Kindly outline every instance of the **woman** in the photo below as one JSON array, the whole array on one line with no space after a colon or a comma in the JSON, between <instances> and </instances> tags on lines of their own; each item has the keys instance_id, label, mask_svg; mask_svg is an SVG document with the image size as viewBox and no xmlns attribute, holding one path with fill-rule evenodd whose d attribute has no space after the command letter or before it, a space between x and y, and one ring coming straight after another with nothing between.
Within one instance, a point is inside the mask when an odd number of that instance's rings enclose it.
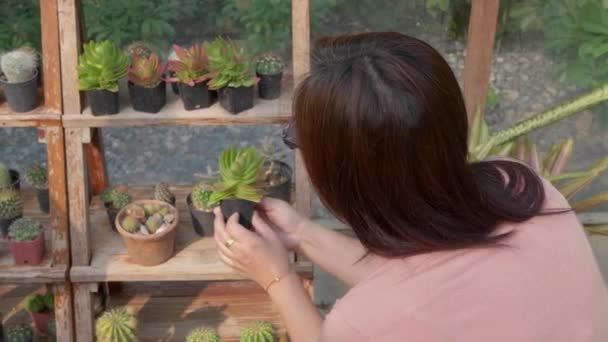
<instances>
[{"instance_id":1,"label":"woman","mask_svg":"<svg viewBox=\"0 0 608 342\"><path fill-rule=\"evenodd\" d=\"M425 42L396 33L370 33L321 40L314 54L311 74L299 85L294 97L294 126L305 165L319 197L337 218L351 226L357 238L350 238L318 226L279 200L264 199L254 218L255 233L241 227L235 215L224 222L220 210L216 210L216 237L222 261L263 286L280 311L293 341L552 341L608 341L608 296L581 225L560 193L523 164L502 159L469 164L467 160L467 113L457 81L444 59ZM297 250L352 288L323 322L288 263L287 250Z\"/></svg>"}]
</instances>

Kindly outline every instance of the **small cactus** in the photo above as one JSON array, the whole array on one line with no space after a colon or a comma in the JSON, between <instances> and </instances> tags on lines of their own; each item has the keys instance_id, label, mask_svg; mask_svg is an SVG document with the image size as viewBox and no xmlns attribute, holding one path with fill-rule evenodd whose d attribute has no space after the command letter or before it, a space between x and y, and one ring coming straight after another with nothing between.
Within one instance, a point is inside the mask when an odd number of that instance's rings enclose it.
<instances>
[{"instance_id":1,"label":"small cactus","mask_svg":"<svg viewBox=\"0 0 608 342\"><path fill-rule=\"evenodd\" d=\"M96 337L99 342L132 342L137 340L136 334L137 324L137 320L133 314L128 310L124 308L114 309L104 312L101 317L97 319L96 326Z\"/></svg>"},{"instance_id":2,"label":"small cactus","mask_svg":"<svg viewBox=\"0 0 608 342\"><path fill-rule=\"evenodd\" d=\"M41 231L41 223L34 219L25 217L15 220L9 227L9 238L15 241L20 242L24 242L33 241L40 235Z\"/></svg>"},{"instance_id":3,"label":"small cactus","mask_svg":"<svg viewBox=\"0 0 608 342\"><path fill-rule=\"evenodd\" d=\"M284 64L282 60L278 55L268 53L259 56L256 60L256 72L260 75L274 75L278 74L284 70Z\"/></svg>"},{"instance_id":4,"label":"small cactus","mask_svg":"<svg viewBox=\"0 0 608 342\"><path fill-rule=\"evenodd\" d=\"M37 66L38 62L35 54L25 50L15 50L2 55L0 62L1 69L8 83L22 83L30 80L35 77L37 70Z\"/></svg>"},{"instance_id":5,"label":"small cactus","mask_svg":"<svg viewBox=\"0 0 608 342\"><path fill-rule=\"evenodd\" d=\"M211 194L213 193L213 189L212 185L205 181L202 181L193 187L191 195L191 199L193 204L196 209L204 211L208 211L213 208L210 201Z\"/></svg>"},{"instance_id":6,"label":"small cactus","mask_svg":"<svg viewBox=\"0 0 608 342\"><path fill-rule=\"evenodd\" d=\"M9 168L4 164L0 162L0 189L5 188L11 186L12 181Z\"/></svg>"},{"instance_id":7,"label":"small cactus","mask_svg":"<svg viewBox=\"0 0 608 342\"><path fill-rule=\"evenodd\" d=\"M25 175L25 179L28 183L36 188L41 190L48 189L48 172L47 168L39 164L32 164L26 171Z\"/></svg>"},{"instance_id":8,"label":"small cactus","mask_svg":"<svg viewBox=\"0 0 608 342\"><path fill-rule=\"evenodd\" d=\"M26 324L18 324L20 325L15 325L8 328L6 334L7 342L29 342L33 341L33 330L31 326Z\"/></svg>"},{"instance_id":9,"label":"small cactus","mask_svg":"<svg viewBox=\"0 0 608 342\"><path fill-rule=\"evenodd\" d=\"M55 298L53 293L48 293L46 294L33 294L26 297L25 302L25 309L29 312L33 312L37 313L51 311L54 309L54 300Z\"/></svg>"},{"instance_id":10,"label":"small cactus","mask_svg":"<svg viewBox=\"0 0 608 342\"><path fill-rule=\"evenodd\" d=\"M190 332L186 339L186 342L219 342L220 340L219 335L213 330L205 327L201 327L195 329Z\"/></svg>"},{"instance_id":11,"label":"small cactus","mask_svg":"<svg viewBox=\"0 0 608 342\"><path fill-rule=\"evenodd\" d=\"M149 44L146 43L142 41L136 41L124 47L124 53L128 56L135 56L143 58L149 58L153 52L152 49Z\"/></svg>"},{"instance_id":12,"label":"small cactus","mask_svg":"<svg viewBox=\"0 0 608 342\"><path fill-rule=\"evenodd\" d=\"M156 233L156 232L160 227L163 223L162 216L157 213L148 218L146 222L146 226L149 232L152 234Z\"/></svg>"},{"instance_id":13,"label":"small cactus","mask_svg":"<svg viewBox=\"0 0 608 342\"><path fill-rule=\"evenodd\" d=\"M165 202L169 204L174 205L175 203L175 195L171 192L167 183L161 182L155 186L155 199L161 201Z\"/></svg>"},{"instance_id":14,"label":"small cactus","mask_svg":"<svg viewBox=\"0 0 608 342\"><path fill-rule=\"evenodd\" d=\"M23 205L21 197L19 192L15 190L11 189L0 189L0 219L13 219L18 217L22 215L23 209Z\"/></svg>"},{"instance_id":15,"label":"small cactus","mask_svg":"<svg viewBox=\"0 0 608 342\"><path fill-rule=\"evenodd\" d=\"M122 228L128 232L131 233L135 233L139 228L141 224L139 220L131 216L127 216L123 219L122 224Z\"/></svg>"},{"instance_id":16,"label":"small cactus","mask_svg":"<svg viewBox=\"0 0 608 342\"><path fill-rule=\"evenodd\" d=\"M274 342L276 333L273 327L269 322L261 321L257 321L252 324L243 330L240 337L240 342Z\"/></svg>"},{"instance_id":17,"label":"small cactus","mask_svg":"<svg viewBox=\"0 0 608 342\"><path fill-rule=\"evenodd\" d=\"M125 189L113 188L115 189L105 189L101 196L102 201L107 205L110 205L116 209L121 209L128 205L132 200L131 196L127 193Z\"/></svg>"}]
</instances>

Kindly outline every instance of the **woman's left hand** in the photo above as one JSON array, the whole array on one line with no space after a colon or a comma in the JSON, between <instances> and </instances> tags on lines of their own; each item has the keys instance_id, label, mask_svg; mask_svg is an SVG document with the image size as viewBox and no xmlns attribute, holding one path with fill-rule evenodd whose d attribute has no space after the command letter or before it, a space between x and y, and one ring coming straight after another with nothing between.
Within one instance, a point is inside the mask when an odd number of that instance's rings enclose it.
<instances>
[{"instance_id":1,"label":"woman's left hand","mask_svg":"<svg viewBox=\"0 0 608 342\"><path fill-rule=\"evenodd\" d=\"M214 237L216 241L220 258L223 262L243 275L249 277L265 289L276 277L282 277L290 272L290 266L287 250L273 229L255 211L252 221L255 231L248 230L238 223L238 214L233 215L225 222L221 210L218 206L214 211L215 217L215 230Z\"/></svg>"}]
</instances>

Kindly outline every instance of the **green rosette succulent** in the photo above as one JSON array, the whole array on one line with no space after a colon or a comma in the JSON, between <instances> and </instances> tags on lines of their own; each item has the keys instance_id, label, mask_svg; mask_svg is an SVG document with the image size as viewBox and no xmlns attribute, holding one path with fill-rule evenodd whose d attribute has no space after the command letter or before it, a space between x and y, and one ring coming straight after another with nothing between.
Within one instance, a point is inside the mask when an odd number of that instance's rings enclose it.
<instances>
[{"instance_id":1,"label":"green rosette succulent","mask_svg":"<svg viewBox=\"0 0 608 342\"><path fill-rule=\"evenodd\" d=\"M253 74L253 69L251 60L246 55L244 49L238 46L235 42L220 37L210 43L206 43L205 48L208 57L210 70L215 74L208 84L210 89L219 89L227 87L248 87L253 86L256 82L256 78Z\"/></svg>"},{"instance_id":2,"label":"green rosette succulent","mask_svg":"<svg viewBox=\"0 0 608 342\"><path fill-rule=\"evenodd\" d=\"M84 44L84 53L80 56L78 68L79 80L79 88L82 91L97 90L106 90L114 92L119 92L118 81L127 75L128 69L130 62L129 57L110 41L106 40L101 42L92 41Z\"/></svg>"},{"instance_id":3,"label":"green rosette succulent","mask_svg":"<svg viewBox=\"0 0 608 342\"><path fill-rule=\"evenodd\" d=\"M262 199L263 193L260 180L262 166L265 160L254 147L250 147L238 150L234 147L230 147L222 152L219 160L220 172L220 181L214 185L214 190L210 198L211 205L217 204L222 200L232 198L245 200L258 203Z\"/></svg>"}]
</instances>

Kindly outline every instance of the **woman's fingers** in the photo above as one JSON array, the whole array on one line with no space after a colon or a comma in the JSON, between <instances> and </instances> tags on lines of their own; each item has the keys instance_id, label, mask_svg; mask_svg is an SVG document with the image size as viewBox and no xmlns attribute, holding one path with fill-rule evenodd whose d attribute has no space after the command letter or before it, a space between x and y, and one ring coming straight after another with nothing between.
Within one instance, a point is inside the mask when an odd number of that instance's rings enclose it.
<instances>
[{"instance_id":1,"label":"woman's fingers","mask_svg":"<svg viewBox=\"0 0 608 342\"><path fill-rule=\"evenodd\" d=\"M253 227L254 225L256 232L263 236L264 238L268 240L275 241L277 238L277 236L273 229L268 225L257 211L255 211L252 220Z\"/></svg>"},{"instance_id":2,"label":"woman's fingers","mask_svg":"<svg viewBox=\"0 0 608 342\"><path fill-rule=\"evenodd\" d=\"M223 263L239 272L240 273L244 273L245 270L244 269L237 261L227 256L222 253L219 253L220 259Z\"/></svg>"},{"instance_id":3,"label":"woman's fingers","mask_svg":"<svg viewBox=\"0 0 608 342\"><path fill-rule=\"evenodd\" d=\"M226 229L225 229L229 236L238 241L245 244L252 244L256 240L257 236L255 233L250 231L239 224L239 215L240 214L236 213L229 217L225 225Z\"/></svg>"}]
</instances>

